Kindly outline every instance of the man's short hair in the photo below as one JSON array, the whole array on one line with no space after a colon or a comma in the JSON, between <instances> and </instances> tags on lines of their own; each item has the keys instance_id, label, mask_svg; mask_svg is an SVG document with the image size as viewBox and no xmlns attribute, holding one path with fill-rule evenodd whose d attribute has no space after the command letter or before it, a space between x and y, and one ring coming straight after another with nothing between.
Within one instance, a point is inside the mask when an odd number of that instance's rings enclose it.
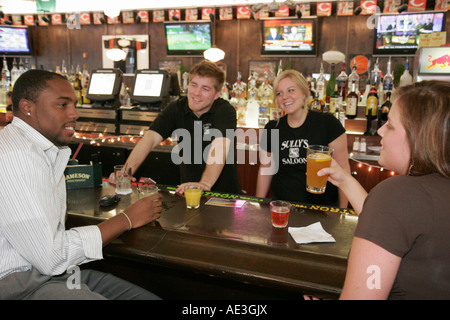
<instances>
[{"instance_id":1,"label":"man's short hair","mask_svg":"<svg viewBox=\"0 0 450 320\"><path fill-rule=\"evenodd\" d=\"M21 99L26 99L35 102L39 96L42 91L48 87L47 81L55 79L62 79L67 80L67 78L59 74L43 70L33 69L25 72L17 79L14 85L11 98L13 107L13 114L16 115L19 110L19 103Z\"/></svg>"},{"instance_id":2,"label":"man's short hair","mask_svg":"<svg viewBox=\"0 0 450 320\"><path fill-rule=\"evenodd\" d=\"M193 66L189 73L189 80L190 82L194 75L198 75L202 77L210 77L215 79L214 87L217 92L221 91L225 81L225 74L215 63L205 60Z\"/></svg>"}]
</instances>

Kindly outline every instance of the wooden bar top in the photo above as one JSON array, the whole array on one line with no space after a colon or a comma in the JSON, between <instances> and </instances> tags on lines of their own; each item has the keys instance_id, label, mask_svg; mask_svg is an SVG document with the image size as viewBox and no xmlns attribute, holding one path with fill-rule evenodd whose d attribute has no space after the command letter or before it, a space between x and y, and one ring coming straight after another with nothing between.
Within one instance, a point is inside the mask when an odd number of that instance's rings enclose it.
<instances>
[{"instance_id":1,"label":"wooden bar top","mask_svg":"<svg viewBox=\"0 0 450 320\"><path fill-rule=\"evenodd\" d=\"M344 282L347 259L357 221L357 217L343 209L302 204L294 204L289 219L289 227L304 227L317 222L321 223L324 230L332 235L337 242L328 243L297 244L289 233L287 228L276 228L272 226L268 199L239 196L248 201L241 208L212 206L204 204L210 197L233 198L238 196L233 195L208 193L202 196L201 205L199 209L186 209L184 197L175 194L174 187L160 186L160 192L163 197L163 210L160 219L150 224L124 233L120 237L104 248L105 261L109 257L146 264L191 271L209 276L266 287L319 295L325 297L338 298ZM119 213L139 197L135 188L131 195L120 196L121 200L118 204L105 208L99 207L99 200L102 195L114 193L114 188L105 181L102 188L68 190L68 227L97 223Z\"/></svg>"}]
</instances>

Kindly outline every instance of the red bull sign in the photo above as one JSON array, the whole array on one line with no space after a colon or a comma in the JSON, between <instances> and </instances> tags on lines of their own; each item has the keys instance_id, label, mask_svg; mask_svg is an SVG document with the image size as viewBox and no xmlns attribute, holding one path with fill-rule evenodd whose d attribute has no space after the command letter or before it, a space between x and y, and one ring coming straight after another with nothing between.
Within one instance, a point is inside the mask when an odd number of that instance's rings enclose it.
<instances>
[{"instance_id":1,"label":"red bull sign","mask_svg":"<svg viewBox=\"0 0 450 320\"><path fill-rule=\"evenodd\" d=\"M425 74L446 75L450 75L450 47L425 47L421 48L418 74Z\"/></svg>"},{"instance_id":2,"label":"red bull sign","mask_svg":"<svg viewBox=\"0 0 450 320\"><path fill-rule=\"evenodd\" d=\"M428 60L430 63L426 68L426 69L430 69L436 67L445 68L450 66L450 55L448 54L446 54L435 58L431 55L428 55Z\"/></svg>"}]
</instances>

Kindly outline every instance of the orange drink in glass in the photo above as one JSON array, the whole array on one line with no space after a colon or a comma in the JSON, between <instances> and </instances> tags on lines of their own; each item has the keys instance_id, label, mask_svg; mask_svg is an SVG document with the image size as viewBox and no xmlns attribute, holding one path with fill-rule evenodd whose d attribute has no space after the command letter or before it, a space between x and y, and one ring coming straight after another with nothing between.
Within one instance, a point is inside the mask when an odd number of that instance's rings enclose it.
<instances>
[{"instance_id":1,"label":"orange drink in glass","mask_svg":"<svg viewBox=\"0 0 450 320\"><path fill-rule=\"evenodd\" d=\"M202 190L200 187L193 185L189 185L191 186L187 186L184 190L184 193L186 201L186 204L187 208L191 209L195 209L199 207L200 203L200 199L202 194Z\"/></svg>"},{"instance_id":2,"label":"orange drink in glass","mask_svg":"<svg viewBox=\"0 0 450 320\"><path fill-rule=\"evenodd\" d=\"M326 189L326 185L328 176L318 176L317 172L323 168L330 167L332 158L333 149L326 146L314 145L310 145L307 150L307 176L306 191L316 194L323 194Z\"/></svg>"}]
</instances>

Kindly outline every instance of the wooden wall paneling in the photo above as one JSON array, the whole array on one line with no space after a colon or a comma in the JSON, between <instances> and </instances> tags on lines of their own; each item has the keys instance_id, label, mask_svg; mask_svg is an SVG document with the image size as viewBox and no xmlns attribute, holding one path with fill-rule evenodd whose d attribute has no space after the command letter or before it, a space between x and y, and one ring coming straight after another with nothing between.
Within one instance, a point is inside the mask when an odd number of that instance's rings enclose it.
<instances>
[{"instance_id":1,"label":"wooden wall paneling","mask_svg":"<svg viewBox=\"0 0 450 320\"><path fill-rule=\"evenodd\" d=\"M109 34L108 26L104 25L94 25L90 26L81 26L81 29L67 29L70 41L70 64L74 65L75 69L78 64L82 70L84 64L86 64L89 71L93 69L100 68L102 67L102 50L103 44L101 40L102 39L102 35ZM83 58L83 53L87 53L87 58Z\"/></svg>"}]
</instances>

